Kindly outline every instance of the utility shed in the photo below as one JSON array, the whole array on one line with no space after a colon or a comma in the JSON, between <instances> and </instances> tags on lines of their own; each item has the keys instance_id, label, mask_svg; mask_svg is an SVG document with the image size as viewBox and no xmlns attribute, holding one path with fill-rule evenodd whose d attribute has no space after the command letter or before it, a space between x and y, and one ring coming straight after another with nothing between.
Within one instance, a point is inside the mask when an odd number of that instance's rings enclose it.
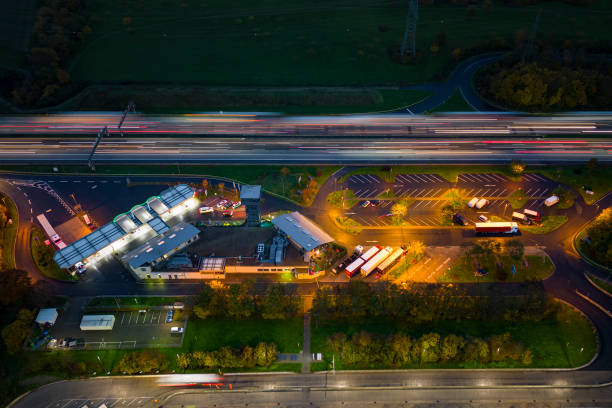
<instances>
[{"instance_id":1,"label":"utility shed","mask_svg":"<svg viewBox=\"0 0 612 408\"><path fill-rule=\"evenodd\" d=\"M115 315L83 315L80 325L80 329L84 331L103 330L112 330L115 322Z\"/></svg>"},{"instance_id":2,"label":"utility shed","mask_svg":"<svg viewBox=\"0 0 612 408\"><path fill-rule=\"evenodd\" d=\"M290 242L303 252L305 261L309 261L312 251L323 244L334 241L334 239L310 220L298 212L294 212L287 214L283 214L276 217L272 221L276 228L286 235Z\"/></svg>"},{"instance_id":3,"label":"utility shed","mask_svg":"<svg viewBox=\"0 0 612 408\"><path fill-rule=\"evenodd\" d=\"M40 310L35 320L36 323L40 325L50 325L50 326L54 325L57 319L58 315L57 309L53 308L46 308Z\"/></svg>"}]
</instances>

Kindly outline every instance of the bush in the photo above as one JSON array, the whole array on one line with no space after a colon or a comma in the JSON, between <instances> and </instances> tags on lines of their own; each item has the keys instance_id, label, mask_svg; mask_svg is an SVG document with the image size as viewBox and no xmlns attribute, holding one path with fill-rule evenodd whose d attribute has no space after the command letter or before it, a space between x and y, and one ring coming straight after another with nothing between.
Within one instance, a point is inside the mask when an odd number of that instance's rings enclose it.
<instances>
[{"instance_id":1,"label":"bush","mask_svg":"<svg viewBox=\"0 0 612 408\"><path fill-rule=\"evenodd\" d=\"M177 361L177 365L183 369L189 368L196 369L245 368L251 368L256 365L262 367L268 367L276 362L278 352L276 344L260 342L253 348L247 345L240 350L236 350L229 347L223 347L215 351L198 351L191 353L184 353L178 356Z\"/></svg>"},{"instance_id":2,"label":"bush","mask_svg":"<svg viewBox=\"0 0 612 408\"><path fill-rule=\"evenodd\" d=\"M586 235L588 239L583 246L588 255L598 262L605 266L612 267L612 208L607 208L596 218L586 230Z\"/></svg>"},{"instance_id":3,"label":"bush","mask_svg":"<svg viewBox=\"0 0 612 408\"><path fill-rule=\"evenodd\" d=\"M167 371L169 366L169 362L166 356L159 352L151 350L146 350L139 352L132 352L123 356L115 369L119 372L123 372L132 375L138 373L151 373Z\"/></svg>"}]
</instances>

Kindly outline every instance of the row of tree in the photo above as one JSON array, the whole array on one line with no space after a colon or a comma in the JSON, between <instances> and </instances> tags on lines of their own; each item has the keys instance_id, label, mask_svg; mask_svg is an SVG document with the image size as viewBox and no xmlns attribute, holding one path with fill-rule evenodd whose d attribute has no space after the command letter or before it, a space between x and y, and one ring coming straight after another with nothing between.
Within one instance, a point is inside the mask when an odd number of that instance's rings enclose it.
<instances>
[{"instance_id":1,"label":"row of tree","mask_svg":"<svg viewBox=\"0 0 612 408\"><path fill-rule=\"evenodd\" d=\"M223 368L251 368L256 366L265 367L272 365L277 359L277 346L273 343L260 342L254 348L248 345L244 347L240 350L236 350L229 347L223 347L215 351L198 351L191 353L183 353L177 356L177 367L184 369L190 368L195 369L208 368L206 369Z\"/></svg>"},{"instance_id":2,"label":"row of tree","mask_svg":"<svg viewBox=\"0 0 612 408\"><path fill-rule=\"evenodd\" d=\"M142 351L138 351L125 354L118 363L115 370L122 373L131 374L129 375L140 373L144 374L149 373L163 372L169 370L169 359L163 354L154 350L146 350Z\"/></svg>"},{"instance_id":3,"label":"row of tree","mask_svg":"<svg viewBox=\"0 0 612 408\"><path fill-rule=\"evenodd\" d=\"M333 353L347 366L354 367L390 367L395 368L433 363L463 363L476 362L480 363L499 362L509 360L518 361L527 366L532 363L533 356L531 351L524 348L522 344L513 340L509 333L494 335L487 340L474 337L465 338L452 334L443 337L437 333L427 333L418 338L414 338L401 334L393 334L386 337L376 336L362 330L350 337L342 333L337 333L327 339L326 346Z\"/></svg>"},{"instance_id":4,"label":"row of tree","mask_svg":"<svg viewBox=\"0 0 612 408\"><path fill-rule=\"evenodd\" d=\"M323 286L316 291L311 312L316 319L325 320L370 318L375 317L405 320L415 325L436 321L465 319L518 321L523 320L541 320L554 312L554 304L547 296L539 282L525 284L525 289L520 295L510 295L502 293L490 293L484 296L467 296L464 291L452 285L435 285L413 284L401 287L385 282L370 284L360 281L352 281L346 286Z\"/></svg>"},{"instance_id":5,"label":"row of tree","mask_svg":"<svg viewBox=\"0 0 612 408\"><path fill-rule=\"evenodd\" d=\"M197 297L193 306L193 312L198 318L203 319L210 317L226 317L240 319L252 317L261 317L265 319L284 319L295 316L302 310L302 299L297 293L295 286L291 285L274 284L269 286L263 295L256 293L254 281L247 280L239 284L228 285L218 284L207 284Z\"/></svg>"},{"instance_id":6,"label":"row of tree","mask_svg":"<svg viewBox=\"0 0 612 408\"><path fill-rule=\"evenodd\" d=\"M69 85L70 77L65 68L69 59L82 44L87 36L92 31L83 15L83 4L81 0L41 0L33 28L30 52L30 65L29 74L20 82L12 92L13 100L16 104L24 106L41 106L56 103L63 97L61 91Z\"/></svg>"},{"instance_id":7,"label":"row of tree","mask_svg":"<svg viewBox=\"0 0 612 408\"><path fill-rule=\"evenodd\" d=\"M586 231L585 245L582 246L588 254L590 256L598 262L608 267L612 267L612 208L605 208L602 212L591 224Z\"/></svg>"}]
</instances>

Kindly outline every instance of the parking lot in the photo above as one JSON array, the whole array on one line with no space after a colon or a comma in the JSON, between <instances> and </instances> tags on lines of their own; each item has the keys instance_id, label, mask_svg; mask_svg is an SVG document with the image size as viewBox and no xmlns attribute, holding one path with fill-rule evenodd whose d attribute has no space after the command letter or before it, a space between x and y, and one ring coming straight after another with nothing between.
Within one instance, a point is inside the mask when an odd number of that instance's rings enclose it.
<instances>
[{"instance_id":1,"label":"parking lot","mask_svg":"<svg viewBox=\"0 0 612 408\"><path fill-rule=\"evenodd\" d=\"M143 396L144 397L132 398L107 398L85 399L65 399L51 403L45 407L48 408L81 408L85 406L89 408L98 408L104 405L109 408L119 408L128 407L132 408L145 406L152 402L153 397Z\"/></svg>"},{"instance_id":2,"label":"parking lot","mask_svg":"<svg viewBox=\"0 0 612 408\"><path fill-rule=\"evenodd\" d=\"M111 314L115 316L115 322L112 330L96 331L81 331L79 321L62 322L60 318L54 327L50 329L50 334L58 340L69 337L77 339L79 348L110 348L151 347L155 346L166 347L179 346L182 340L182 334L170 334L171 327L185 327L185 322L165 322L169 310L149 310L145 312L133 311L98 312L94 314Z\"/></svg>"},{"instance_id":3,"label":"parking lot","mask_svg":"<svg viewBox=\"0 0 612 408\"><path fill-rule=\"evenodd\" d=\"M223 223L230 221L242 220L246 218L246 210L244 206L236 208L229 207L232 211L232 215L228 217L224 215L225 207L216 207L222 200L226 200L222 196L216 195L212 195L202 200L199 207L210 207L214 211L200 214L199 209L196 209L195 216L196 218L209 225L223 225Z\"/></svg>"},{"instance_id":4,"label":"parking lot","mask_svg":"<svg viewBox=\"0 0 612 408\"><path fill-rule=\"evenodd\" d=\"M477 197L489 199L489 204L479 210L467 208L461 212L470 223L476 222L479 215L494 216L510 220L513 208L505 198L511 195L519 186L502 175L493 173L458 174L457 183L451 183L437 174L397 174L393 183L387 183L374 175L351 175L346 182L346 187L353 190L356 197L363 200L350 209L344 211L344 215L353 219L366 227L380 227L393 225L390 210L395 201L390 199L381 200L377 197L386 191L392 191L397 198L411 201L404 219L410 226L425 227L441 226L441 208L448 202L443 198L450 188L457 188L461 196L465 198ZM524 174L520 187L530 199L523 207L539 211L544 210L544 199L550 196L557 185L553 181L536 174ZM366 200L375 201L377 206L362 207L361 203Z\"/></svg>"}]
</instances>

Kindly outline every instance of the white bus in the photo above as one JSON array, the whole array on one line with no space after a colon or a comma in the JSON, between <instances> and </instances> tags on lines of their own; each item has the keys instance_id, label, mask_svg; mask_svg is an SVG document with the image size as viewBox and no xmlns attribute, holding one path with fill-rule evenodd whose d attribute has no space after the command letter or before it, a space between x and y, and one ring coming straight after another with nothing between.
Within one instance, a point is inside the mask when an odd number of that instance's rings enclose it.
<instances>
[{"instance_id":1,"label":"white bus","mask_svg":"<svg viewBox=\"0 0 612 408\"><path fill-rule=\"evenodd\" d=\"M61 238L52 227L43 213L37 216L38 221L51 241L60 249L65 248L66 244L62 240Z\"/></svg>"}]
</instances>

